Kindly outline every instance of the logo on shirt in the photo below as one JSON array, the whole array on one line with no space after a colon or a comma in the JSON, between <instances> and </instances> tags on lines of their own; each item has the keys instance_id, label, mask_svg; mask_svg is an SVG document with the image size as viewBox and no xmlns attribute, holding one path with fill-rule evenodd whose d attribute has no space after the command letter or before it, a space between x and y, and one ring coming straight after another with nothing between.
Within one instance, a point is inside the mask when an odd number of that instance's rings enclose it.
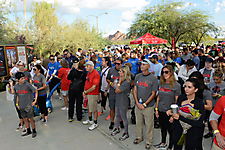
<instances>
[{"instance_id":1,"label":"logo on shirt","mask_svg":"<svg viewBox=\"0 0 225 150\"><path fill-rule=\"evenodd\" d=\"M210 74L205 74L204 72L203 77L207 77L210 78Z\"/></svg>"},{"instance_id":2,"label":"logo on shirt","mask_svg":"<svg viewBox=\"0 0 225 150\"><path fill-rule=\"evenodd\" d=\"M19 90L18 89L17 94L24 94L28 93L27 90Z\"/></svg>"},{"instance_id":3,"label":"logo on shirt","mask_svg":"<svg viewBox=\"0 0 225 150\"><path fill-rule=\"evenodd\" d=\"M220 87L216 86L213 88L213 92L215 93L219 93L220 91Z\"/></svg>"},{"instance_id":4,"label":"logo on shirt","mask_svg":"<svg viewBox=\"0 0 225 150\"><path fill-rule=\"evenodd\" d=\"M33 80L33 83L41 83L37 80Z\"/></svg>"},{"instance_id":5,"label":"logo on shirt","mask_svg":"<svg viewBox=\"0 0 225 150\"><path fill-rule=\"evenodd\" d=\"M137 81L137 85L141 86L148 87L148 83L147 82Z\"/></svg>"},{"instance_id":6,"label":"logo on shirt","mask_svg":"<svg viewBox=\"0 0 225 150\"><path fill-rule=\"evenodd\" d=\"M170 92L172 91L168 88L164 88L162 85L159 89L160 91L165 92Z\"/></svg>"},{"instance_id":7,"label":"logo on shirt","mask_svg":"<svg viewBox=\"0 0 225 150\"><path fill-rule=\"evenodd\" d=\"M25 80L29 80L28 79L25 75Z\"/></svg>"},{"instance_id":8,"label":"logo on shirt","mask_svg":"<svg viewBox=\"0 0 225 150\"><path fill-rule=\"evenodd\" d=\"M120 78L120 76L117 76L111 75L111 79L114 79L115 80Z\"/></svg>"}]
</instances>

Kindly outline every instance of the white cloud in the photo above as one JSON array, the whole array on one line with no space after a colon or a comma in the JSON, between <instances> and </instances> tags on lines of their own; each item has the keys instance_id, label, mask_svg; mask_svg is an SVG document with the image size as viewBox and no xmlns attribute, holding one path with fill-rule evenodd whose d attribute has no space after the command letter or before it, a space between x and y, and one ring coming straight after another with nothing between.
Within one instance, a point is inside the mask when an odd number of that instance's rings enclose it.
<instances>
[{"instance_id":1,"label":"white cloud","mask_svg":"<svg viewBox=\"0 0 225 150\"><path fill-rule=\"evenodd\" d=\"M208 0L203 1L206 3L210 1Z\"/></svg>"},{"instance_id":2,"label":"white cloud","mask_svg":"<svg viewBox=\"0 0 225 150\"><path fill-rule=\"evenodd\" d=\"M196 3L195 3L192 5L195 7L200 5Z\"/></svg>"},{"instance_id":3,"label":"white cloud","mask_svg":"<svg viewBox=\"0 0 225 150\"><path fill-rule=\"evenodd\" d=\"M211 3L206 4L209 6L210 4Z\"/></svg>"},{"instance_id":4,"label":"white cloud","mask_svg":"<svg viewBox=\"0 0 225 150\"><path fill-rule=\"evenodd\" d=\"M178 6L177 9L183 9L191 5L192 4L188 2L186 3L181 7Z\"/></svg>"},{"instance_id":5,"label":"white cloud","mask_svg":"<svg viewBox=\"0 0 225 150\"><path fill-rule=\"evenodd\" d=\"M225 7L225 0L224 0L220 3L221 2L217 2L217 7L216 5L215 11L216 13L220 11L221 8Z\"/></svg>"}]
</instances>

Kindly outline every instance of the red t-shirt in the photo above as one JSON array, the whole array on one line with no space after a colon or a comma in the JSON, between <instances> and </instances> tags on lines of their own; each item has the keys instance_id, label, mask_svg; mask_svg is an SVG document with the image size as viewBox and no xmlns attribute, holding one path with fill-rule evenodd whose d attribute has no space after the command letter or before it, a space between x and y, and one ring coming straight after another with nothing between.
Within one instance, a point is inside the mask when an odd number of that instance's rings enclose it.
<instances>
[{"instance_id":1,"label":"red t-shirt","mask_svg":"<svg viewBox=\"0 0 225 150\"><path fill-rule=\"evenodd\" d=\"M62 91L68 91L69 90L69 86L71 82L71 81L67 79L68 73L70 70L70 68L60 68L58 72L58 77L61 78L61 83Z\"/></svg>"},{"instance_id":2,"label":"red t-shirt","mask_svg":"<svg viewBox=\"0 0 225 150\"><path fill-rule=\"evenodd\" d=\"M92 92L86 94L89 95L99 95L99 89L100 77L99 73L95 70L94 70L90 73L88 72L85 84L85 91L86 91L94 85L98 85L97 86Z\"/></svg>"},{"instance_id":3,"label":"red t-shirt","mask_svg":"<svg viewBox=\"0 0 225 150\"><path fill-rule=\"evenodd\" d=\"M219 130L221 135L224 137L225 137L225 96L222 96L216 103L216 104L213 110L217 115L222 115L221 122L219 124L218 130ZM213 140L216 145L218 146L216 139L214 137L214 140Z\"/></svg>"}]
</instances>

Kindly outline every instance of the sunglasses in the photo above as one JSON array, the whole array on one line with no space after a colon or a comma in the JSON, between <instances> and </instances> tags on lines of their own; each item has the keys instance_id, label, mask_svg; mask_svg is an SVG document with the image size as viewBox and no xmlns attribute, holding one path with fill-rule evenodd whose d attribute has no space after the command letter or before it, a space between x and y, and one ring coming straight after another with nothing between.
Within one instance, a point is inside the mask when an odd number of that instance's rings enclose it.
<instances>
[{"instance_id":1,"label":"sunglasses","mask_svg":"<svg viewBox=\"0 0 225 150\"><path fill-rule=\"evenodd\" d=\"M52 61L55 59L50 59Z\"/></svg>"},{"instance_id":2,"label":"sunglasses","mask_svg":"<svg viewBox=\"0 0 225 150\"><path fill-rule=\"evenodd\" d=\"M168 71L162 71L162 74L165 74L163 73L167 74L170 72Z\"/></svg>"},{"instance_id":3,"label":"sunglasses","mask_svg":"<svg viewBox=\"0 0 225 150\"><path fill-rule=\"evenodd\" d=\"M17 65L20 66L25 66L23 65Z\"/></svg>"},{"instance_id":4,"label":"sunglasses","mask_svg":"<svg viewBox=\"0 0 225 150\"><path fill-rule=\"evenodd\" d=\"M36 71L35 67L33 70Z\"/></svg>"},{"instance_id":5,"label":"sunglasses","mask_svg":"<svg viewBox=\"0 0 225 150\"><path fill-rule=\"evenodd\" d=\"M57 59L61 59L63 58L59 58Z\"/></svg>"},{"instance_id":6,"label":"sunglasses","mask_svg":"<svg viewBox=\"0 0 225 150\"><path fill-rule=\"evenodd\" d=\"M115 63L115 65L121 65L121 63Z\"/></svg>"},{"instance_id":7,"label":"sunglasses","mask_svg":"<svg viewBox=\"0 0 225 150\"><path fill-rule=\"evenodd\" d=\"M32 59L36 59L38 58L34 58Z\"/></svg>"}]
</instances>

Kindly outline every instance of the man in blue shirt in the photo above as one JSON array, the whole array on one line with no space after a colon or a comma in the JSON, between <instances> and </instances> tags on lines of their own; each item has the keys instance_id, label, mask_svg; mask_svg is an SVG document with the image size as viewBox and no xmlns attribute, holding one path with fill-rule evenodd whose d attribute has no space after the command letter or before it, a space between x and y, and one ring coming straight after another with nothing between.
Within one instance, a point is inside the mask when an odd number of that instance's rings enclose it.
<instances>
[{"instance_id":1,"label":"man in blue shirt","mask_svg":"<svg viewBox=\"0 0 225 150\"><path fill-rule=\"evenodd\" d=\"M146 49L145 52L145 59L150 59L148 57L150 56L149 49Z\"/></svg>"},{"instance_id":2,"label":"man in blue shirt","mask_svg":"<svg viewBox=\"0 0 225 150\"><path fill-rule=\"evenodd\" d=\"M198 50L194 50L193 49L192 54L194 58L192 59L195 63L197 65L195 65L197 69L198 70L199 70L200 62L200 60L198 56Z\"/></svg>"},{"instance_id":3,"label":"man in blue shirt","mask_svg":"<svg viewBox=\"0 0 225 150\"><path fill-rule=\"evenodd\" d=\"M65 58L69 63L69 68L71 68L73 64L73 59L76 57L71 54L73 53L70 53L68 49L66 49L63 51L63 55Z\"/></svg>"},{"instance_id":4,"label":"man in blue shirt","mask_svg":"<svg viewBox=\"0 0 225 150\"><path fill-rule=\"evenodd\" d=\"M154 55L150 56L151 65L149 71L151 73L155 76L158 78L156 79L160 79L161 73L161 69L162 71L163 65L162 64L158 62L158 58L157 54L152 54Z\"/></svg>"},{"instance_id":5,"label":"man in blue shirt","mask_svg":"<svg viewBox=\"0 0 225 150\"><path fill-rule=\"evenodd\" d=\"M103 53L101 52L99 52L97 56L98 56L98 61L101 65L102 63Z\"/></svg>"},{"instance_id":6,"label":"man in blue shirt","mask_svg":"<svg viewBox=\"0 0 225 150\"><path fill-rule=\"evenodd\" d=\"M129 64L130 62L132 66L131 71L132 73L136 75L137 73L138 75L139 67L139 63L138 65L139 60L136 56L136 51L131 51L130 56L131 54L131 57L128 61Z\"/></svg>"}]
</instances>

